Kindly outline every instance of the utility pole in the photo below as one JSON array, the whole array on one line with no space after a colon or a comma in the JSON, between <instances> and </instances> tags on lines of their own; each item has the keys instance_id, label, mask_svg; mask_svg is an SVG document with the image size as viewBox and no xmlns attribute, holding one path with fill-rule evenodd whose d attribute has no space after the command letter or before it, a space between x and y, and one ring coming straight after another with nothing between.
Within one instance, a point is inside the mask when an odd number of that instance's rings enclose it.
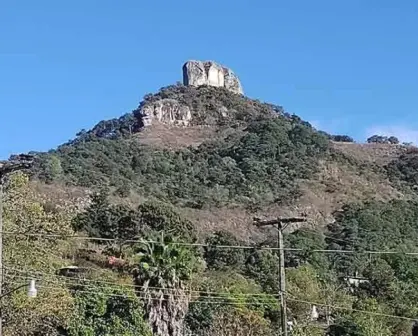
<instances>
[{"instance_id":1,"label":"utility pole","mask_svg":"<svg viewBox=\"0 0 418 336\"><path fill-rule=\"evenodd\" d=\"M3 216L3 188L5 180L8 174L12 173L16 171L27 169L31 168L33 164L33 156L29 155L22 154L20 155L16 155L11 157L10 161L0 161L0 298L2 293L3 277ZM3 310L0 306L0 336L4 335L3 334L2 321L3 323Z\"/></svg>"},{"instance_id":2,"label":"utility pole","mask_svg":"<svg viewBox=\"0 0 418 336\"><path fill-rule=\"evenodd\" d=\"M412 336L418 336L418 321L415 321L412 328Z\"/></svg>"},{"instance_id":3,"label":"utility pole","mask_svg":"<svg viewBox=\"0 0 418 336\"><path fill-rule=\"evenodd\" d=\"M285 266L284 249L283 234L283 230L291 223L295 223L306 222L306 217L289 217L287 218L279 218L271 220L262 220L255 218L254 221L256 226L260 227L269 226L275 226L278 230L278 248L279 270L279 282L278 286L280 301L281 317L281 321L282 335L286 336L288 335L287 322L286 288Z\"/></svg>"}]
</instances>

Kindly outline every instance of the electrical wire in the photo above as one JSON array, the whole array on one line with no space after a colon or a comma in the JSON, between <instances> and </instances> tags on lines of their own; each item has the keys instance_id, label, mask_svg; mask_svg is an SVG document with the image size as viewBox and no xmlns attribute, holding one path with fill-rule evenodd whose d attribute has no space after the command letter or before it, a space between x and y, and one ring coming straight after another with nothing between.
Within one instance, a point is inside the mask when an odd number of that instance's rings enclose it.
<instances>
[{"instance_id":1,"label":"electrical wire","mask_svg":"<svg viewBox=\"0 0 418 336\"><path fill-rule=\"evenodd\" d=\"M19 236L29 236L51 238L56 238L69 239L91 241L117 242L126 243L149 243L162 244L162 241L156 241L136 239L128 239L126 240L114 238L106 238L94 237L82 236L48 233L23 233L3 231L2 234L6 235ZM218 248L241 249L276 250L280 250L280 248L272 247L265 247L267 246L260 247L249 245L216 245L205 243L197 243L175 242L171 242L166 245L177 245L193 247L214 247ZM298 251L303 249L289 248L284 248L284 250L291 251Z\"/></svg>"},{"instance_id":2,"label":"electrical wire","mask_svg":"<svg viewBox=\"0 0 418 336\"><path fill-rule=\"evenodd\" d=\"M77 292L89 294L95 294L107 297L115 297L150 300L157 301L164 301L191 303L219 304L226 305L263 305L267 302L235 302L203 300L199 300L202 298L206 298L200 296L198 300L180 300L178 299L172 300L165 298L153 298L148 296L126 295L96 291L77 289ZM388 318L401 319L411 321L416 321L416 319L404 316L387 314L365 310L348 307L336 306L327 304L292 298L287 298L288 301L290 301L312 305L325 307L332 308L336 310L345 310L353 312L357 312L366 314L371 315L384 317ZM39 285L38 284L37 288L48 289L48 293L52 292L50 290L63 292L61 291L67 288L60 287ZM10 281L9 283L19 285L23 284L20 282L16 282ZM171 295L174 296L181 296L179 295Z\"/></svg>"},{"instance_id":3,"label":"electrical wire","mask_svg":"<svg viewBox=\"0 0 418 336\"><path fill-rule=\"evenodd\" d=\"M297 229L296 232L299 231L312 234L330 239L331 240L333 240L337 242L342 242L355 243L355 241L344 239L337 238L324 234L320 232L317 232L312 230L301 228L299 229Z\"/></svg>"},{"instance_id":4,"label":"electrical wire","mask_svg":"<svg viewBox=\"0 0 418 336\"><path fill-rule=\"evenodd\" d=\"M397 254L414 256L418 256L418 252L411 252L387 250L355 250L333 249L314 249L292 248L281 248L261 246L243 245L216 245L205 243L203 243L170 242L165 245L176 245L192 247L207 247L231 249L267 250L278 251L276 250L291 251L305 251L315 253L332 253L355 254ZM123 240L112 238L104 238L80 236L45 233L27 233L7 232L3 232L4 235L25 236L39 236L47 238L60 238L90 241L103 241L112 242L135 243L145 243L164 244L160 241L142 240Z\"/></svg>"},{"instance_id":5,"label":"electrical wire","mask_svg":"<svg viewBox=\"0 0 418 336\"><path fill-rule=\"evenodd\" d=\"M320 303L303 300L299 299L287 298L288 301L292 301L300 303L302 303L319 306L332 308L338 310L346 310L354 312L364 313L366 314L384 317L390 318L401 319L412 321L416 321L418 319L411 318L404 316L394 315L375 312L365 310L357 309L350 307L343 307L331 305Z\"/></svg>"},{"instance_id":6,"label":"electrical wire","mask_svg":"<svg viewBox=\"0 0 418 336\"><path fill-rule=\"evenodd\" d=\"M120 284L115 282L98 280L88 279L69 278L69 277L48 273L35 271L29 271L16 269L14 268L4 267L4 269L13 271L17 273L23 273L27 276L20 275L16 276L19 277L28 278L29 274L31 278L36 278L39 276L51 276L58 279L69 280L66 282L70 283L73 282L77 284L83 282L95 284L112 285L129 288L142 289L146 288L160 290L175 291L175 289L171 289L162 287L148 286L140 286L132 284ZM227 295L252 296L265 296L268 294L260 293L240 293L222 292L194 290L190 290L184 289L184 291L192 293L196 293L210 295ZM278 294L274 295L268 295L273 297L278 296ZM44 278L38 278L41 279L46 279Z\"/></svg>"},{"instance_id":7,"label":"electrical wire","mask_svg":"<svg viewBox=\"0 0 418 336\"><path fill-rule=\"evenodd\" d=\"M244 302L242 301L230 302L239 299L232 297L228 298L222 297L213 297L197 296L174 294L168 294L176 299L170 299L166 297L162 297L160 298L148 296L134 295L111 293L107 293L103 291L81 289L77 288L74 292L95 295L100 295L109 298L114 297L149 300L156 301L168 301L182 303L196 303L213 304L217 304L239 306L246 306L253 305L258 306L267 304L267 302ZM47 289L50 294L52 289L52 291L60 292L60 294L63 290L67 290L71 291L71 288L59 287L55 286L43 285L36 285L37 288ZM18 285L20 286L25 284L21 282L10 281L7 283L12 284ZM182 300L177 298L183 298L186 296L192 300ZM223 299L221 301L214 301L210 299ZM148 294L145 292L139 292L142 294ZM210 300L201 300L203 299L208 299Z\"/></svg>"},{"instance_id":8,"label":"electrical wire","mask_svg":"<svg viewBox=\"0 0 418 336\"><path fill-rule=\"evenodd\" d=\"M338 242L343 242L352 244L356 244L360 241L359 240L358 238L353 240L349 239L336 238L321 232L310 230L306 228L301 228L294 231L300 231L316 235L327 238L327 239L332 240ZM361 229L359 232L360 233L369 233L376 234L377 232L373 230L369 230L362 228Z\"/></svg>"}]
</instances>

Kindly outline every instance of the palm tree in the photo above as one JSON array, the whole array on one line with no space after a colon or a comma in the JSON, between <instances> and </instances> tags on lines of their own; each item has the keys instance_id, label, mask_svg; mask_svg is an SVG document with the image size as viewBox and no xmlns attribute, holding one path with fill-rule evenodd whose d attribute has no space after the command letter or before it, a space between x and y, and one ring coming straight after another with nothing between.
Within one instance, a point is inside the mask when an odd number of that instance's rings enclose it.
<instances>
[{"instance_id":1,"label":"palm tree","mask_svg":"<svg viewBox=\"0 0 418 336\"><path fill-rule=\"evenodd\" d=\"M183 335L183 322L188 310L190 298L190 291L187 291L189 281L196 270L199 264L195 251L175 243L175 241L162 235L158 241L154 242L143 241L138 247L138 267L134 271L134 281L136 286L138 286L137 295L144 300L148 320L155 335L168 336L178 336Z\"/></svg>"}]
</instances>

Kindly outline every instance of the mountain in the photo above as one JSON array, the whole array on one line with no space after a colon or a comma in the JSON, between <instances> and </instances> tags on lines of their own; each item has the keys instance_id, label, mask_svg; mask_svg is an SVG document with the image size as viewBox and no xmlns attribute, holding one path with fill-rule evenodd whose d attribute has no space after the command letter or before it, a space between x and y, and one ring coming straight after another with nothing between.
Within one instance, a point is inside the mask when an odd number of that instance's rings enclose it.
<instances>
[{"instance_id":1,"label":"mountain","mask_svg":"<svg viewBox=\"0 0 418 336\"><path fill-rule=\"evenodd\" d=\"M321 226L332 220L332 213L345 203L354 200L365 200L372 196L377 199L385 200L402 197L404 192L389 182L389 176L384 165L401 154L406 148L395 145L375 144L365 145L332 141L332 136L319 131L296 116L287 114L281 107L252 100L219 87L204 86L196 87L178 85L163 88L157 94L147 95L136 110L119 118L98 123L92 130L80 132L74 140L40 156L40 160L35 173L42 180L48 183L57 182L89 188L95 188L104 184L114 189L117 196L155 197L187 209L192 219L199 221L204 217L208 219L197 226L210 226L211 222L224 222L222 229L237 227L249 239L252 230L247 221L253 215L276 216L280 214L296 215L302 212L308 214L313 226ZM191 111L188 120L184 121L184 114L175 114L180 109ZM144 127L145 117L149 125Z\"/></svg>"},{"instance_id":2,"label":"mountain","mask_svg":"<svg viewBox=\"0 0 418 336\"><path fill-rule=\"evenodd\" d=\"M145 96L137 109L119 118L100 122L90 130L81 130L74 139L46 153L35 153L36 163L30 173L31 180L20 174L12 177L6 188L5 231L18 232L6 240L6 266L12 268L4 283L11 286L18 278L18 269L28 275L38 274L43 287L57 290L66 299L59 306L54 290L44 297L52 303L25 324L25 333L18 330L28 318L16 312L20 304L8 300L5 319L9 334L36 335L224 335L276 335L279 330L277 291L276 231L255 227L253 218L275 218L281 216L305 216L308 222L289 226L285 233L287 278L289 319L297 322L294 333L300 335L409 335L413 324L406 319L391 318L384 315L397 315L412 319L416 318L418 267L415 257L404 252L418 253L418 205L416 198L418 151L415 147L390 143L356 144L349 136L331 135L316 129L295 115L290 115L281 107L251 99L221 86L190 86L177 84ZM77 266L77 274L70 277L53 273L70 265ZM314 321L308 318L314 303L321 317ZM359 287L352 287L346 279L362 281ZM371 253L393 251L398 253Z\"/></svg>"}]
</instances>

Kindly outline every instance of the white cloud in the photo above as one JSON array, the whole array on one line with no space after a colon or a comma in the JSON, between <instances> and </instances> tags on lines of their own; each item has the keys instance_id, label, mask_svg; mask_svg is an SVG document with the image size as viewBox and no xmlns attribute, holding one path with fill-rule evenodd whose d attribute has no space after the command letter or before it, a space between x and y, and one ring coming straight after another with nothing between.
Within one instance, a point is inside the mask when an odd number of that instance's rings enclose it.
<instances>
[{"instance_id":1,"label":"white cloud","mask_svg":"<svg viewBox=\"0 0 418 336\"><path fill-rule=\"evenodd\" d=\"M366 130L366 137L369 137L373 135L391 136L395 136L402 142L411 142L417 145L418 143L418 129L416 129L401 125L386 126L382 125L383 126L375 126L371 127Z\"/></svg>"}]
</instances>

